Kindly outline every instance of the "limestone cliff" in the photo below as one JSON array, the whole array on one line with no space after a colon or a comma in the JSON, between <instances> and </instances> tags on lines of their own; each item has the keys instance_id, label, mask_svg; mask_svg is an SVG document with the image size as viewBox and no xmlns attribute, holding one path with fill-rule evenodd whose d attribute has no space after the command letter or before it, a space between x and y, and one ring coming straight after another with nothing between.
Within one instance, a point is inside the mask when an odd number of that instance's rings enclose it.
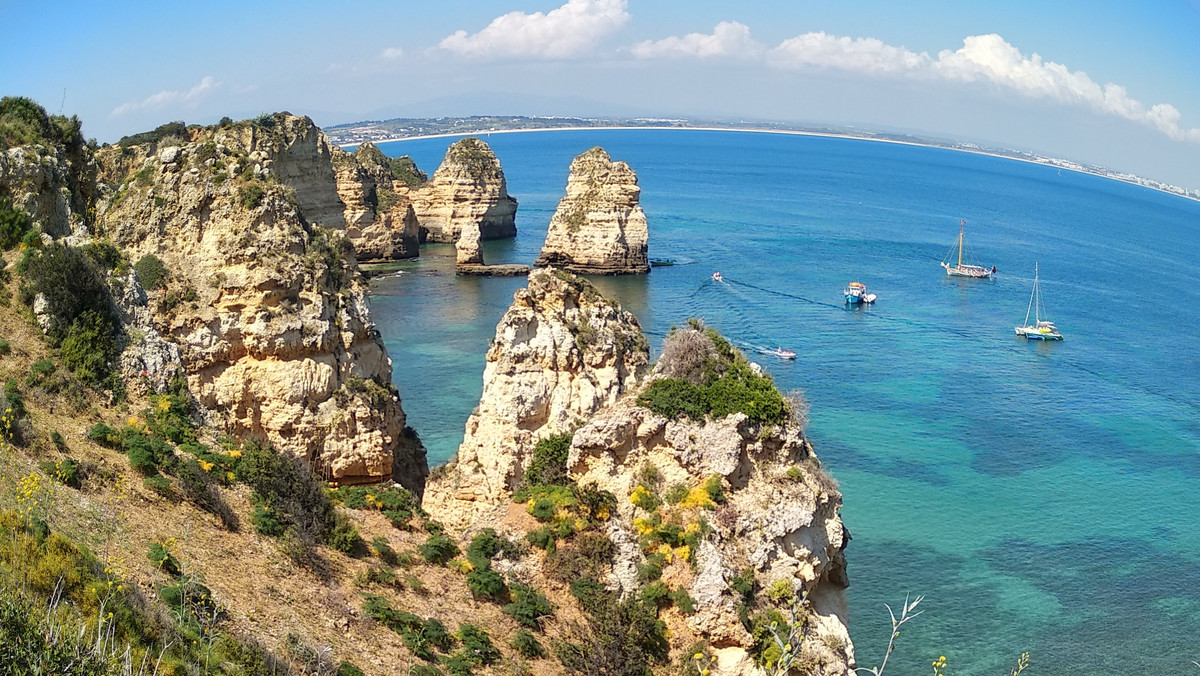
<instances>
[{"instance_id":1,"label":"limestone cliff","mask_svg":"<svg viewBox=\"0 0 1200 676\"><path fill-rule=\"evenodd\" d=\"M711 528L711 533L692 551L671 550L675 557L692 557L691 567L677 567L674 580L686 586L696 603L696 613L687 620L691 630L715 648L715 670L725 675L762 673L750 659L753 638L739 619L739 605L745 598L731 584L747 568L760 589L791 590L806 596L809 617L801 662L820 666L807 674L848 674L854 663L844 589L848 585L843 550L849 538L840 520L841 494L822 471L811 446L795 424L763 427L740 412L714 421L669 420L637 405L631 396L602 412L574 433L568 467L576 483L592 482L615 495L621 515L609 522L609 534L618 549L610 583L630 591L636 588L638 568L647 560L638 544L649 522L659 520L687 527ZM689 495L675 505L666 504L647 510L633 503L646 475L656 476L659 486L687 486ZM724 497L713 511L689 507L689 500L716 481Z\"/></svg>"},{"instance_id":2,"label":"limestone cliff","mask_svg":"<svg viewBox=\"0 0 1200 676\"><path fill-rule=\"evenodd\" d=\"M164 339L177 346L191 392L219 426L237 438L258 437L308 461L316 473L339 484L395 479L419 494L426 471L423 448L409 429L391 378L390 360L369 315L364 286L341 230L342 212L323 135L306 119L282 114L217 128L192 128L179 145L104 148L98 155L108 195L100 207L97 230L112 239L135 260L150 253L160 258L169 274L163 288L148 290L154 328ZM312 225L322 219L338 227L326 229Z\"/></svg>"},{"instance_id":3,"label":"limestone cliff","mask_svg":"<svg viewBox=\"0 0 1200 676\"><path fill-rule=\"evenodd\" d=\"M647 220L638 202L640 193L635 172L624 162L614 162L603 149L596 147L581 154L572 161L565 195L559 203L550 223L545 243L535 265L561 267L570 271L585 274L643 274L649 272Z\"/></svg>"},{"instance_id":4,"label":"limestone cliff","mask_svg":"<svg viewBox=\"0 0 1200 676\"><path fill-rule=\"evenodd\" d=\"M81 229L85 220L79 214L87 214L91 205L95 168L87 152L81 147L71 150L60 145L36 144L0 150L0 196L11 196L14 205L29 214L35 227L45 233L55 237L67 236Z\"/></svg>"},{"instance_id":5,"label":"limestone cliff","mask_svg":"<svg viewBox=\"0 0 1200 676\"><path fill-rule=\"evenodd\" d=\"M467 526L490 508L506 503L523 474L535 442L550 435L569 431L606 405L612 404L644 376L648 365L648 346L635 317L604 297L587 281L557 270L535 270L530 274L528 287L515 292L513 304L502 318L486 358L483 392L479 406L467 421L465 437L453 464L428 484L424 507L440 520L452 525Z\"/></svg>"},{"instance_id":6,"label":"limestone cliff","mask_svg":"<svg viewBox=\"0 0 1200 676\"><path fill-rule=\"evenodd\" d=\"M373 262L418 257L418 221L407 193L411 186L419 185L426 178L408 158L388 158L371 143L365 143L350 154L336 147L332 149L333 166L336 174L338 194L345 205L344 216L347 236L354 245L358 261Z\"/></svg>"},{"instance_id":7,"label":"limestone cliff","mask_svg":"<svg viewBox=\"0 0 1200 676\"><path fill-rule=\"evenodd\" d=\"M516 235L515 216L518 205L516 199L508 195L505 178L498 159L486 143L476 138L465 138L450 146L441 164L428 182L409 192L419 224L422 241L450 243L457 240L465 223L475 223L483 240L512 237Z\"/></svg>"},{"instance_id":8,"label":"limestone cliff","mask_svg":"<svg viewBox=\"0 0 1200 676\"><path fill-rule=\"evenodd\" d=\"M520 517L556 518L538 510L542 499L531 499L526 510L512 510L512 491L521 484L538 440L565 433L571 441L565 467L572 489L612 495L614 509L595 525L611 545L611 557L600 567L600 583L630 598L645 594L648 570L658 571L649 579L686 593L694 603L694 611L663 613L676 661L687 662L700 641L715 673L742 676L762 675L761 660L772 659L761 642L769 622L789 623L789 609L795 609L796 662L804 673L845 676L853 672L854 654L847 630L845 546L849 538L840 520L841 496L834 481L823 470L802 430L807 414L799 398L788 403L762 371L715 334L697 325L670 334L653 374L646 374L645 340L636 322L578 277L553 269L531 272L529 288L518 291L488 353L481 403L468 421L465 439L454 462L429 482L424 506L434 517L457 529L527 530ZM548 554L537 574L536 559L512 570L526 579L555 579L554 561L573 560ZM661 413L663 398L688 404L687 412ZM577 553L567 527L557 546ZM732 402L732 412L715 415L716 407ZM683 391L713 386L695 398Z\"/></svg>"}]
</instances>

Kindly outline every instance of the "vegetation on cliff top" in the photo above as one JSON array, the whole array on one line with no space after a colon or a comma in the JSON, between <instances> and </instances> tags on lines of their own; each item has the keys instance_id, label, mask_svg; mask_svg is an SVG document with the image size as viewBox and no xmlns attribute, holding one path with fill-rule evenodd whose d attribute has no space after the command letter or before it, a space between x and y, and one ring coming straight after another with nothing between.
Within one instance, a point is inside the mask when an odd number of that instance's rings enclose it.
<instances>
[{"instance_id":1,"label":"vegetation on cliff top","mask_svg":"<svg viewBox=\"0 0 1200 676\"><path fill-rule=\"evenodd\" d=\"M638 398L638 404L672 420L682 416L701 421L707 416L717 419L736 413L743 413L753 422L763 424L784 424L791 415L790 407L769 376L752 366L745 356L713 329L707 328L699 320L691 320L687 328L672 330L665 340L658 368L666 377L655 380Z\"/></svg>"},{"instance_id":2,"label":"vegetation on cliff top","mask_svg":"<svg viewBox=\"0 0 1200 676\"><path fill-rule=\"evenodd\" d=\"M0 150L18 146L38 144L53 145L62 145L70 151L77 149L83 145L82 124L77 116L49 115L43 107L27 97L6 96L0 99Z\"/></svg>"}]
</instances>

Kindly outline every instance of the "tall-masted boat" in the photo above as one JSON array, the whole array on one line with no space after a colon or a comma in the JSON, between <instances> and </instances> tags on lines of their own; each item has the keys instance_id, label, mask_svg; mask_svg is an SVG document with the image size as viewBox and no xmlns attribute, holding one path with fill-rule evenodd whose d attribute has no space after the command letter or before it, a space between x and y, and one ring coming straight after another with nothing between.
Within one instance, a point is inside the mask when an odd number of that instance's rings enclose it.
<instances>
[{"instance_id":1,"label":"tall-masted boat","mask_svg":"<svg viewBox=\"0 0 1200 676\"><path fill-rule=\"evenodd\" d=\"M1063 337L1051 321L1040 319L1044 313L1040 295L1037 264L1035 261L1035 278L1026 317L1024 321L1024 325L1015 327L1016 334L1030 340L1057 341L1062 341ZM1034 324L1029 324L1029 316L1032 311L1034 318Z\"/></svg>"},{"instance_id":2,"label":"tall-masted boat","mask_svg":"<svg viewBox=\"0 0 1200 676\"><path fill-rule=\"evenodd\" d=\"M964 235L965 220L961 220L960 227L960 233L957 242L957 264L951 265L948 261L954 250L953 246L941 264L949 276L959 276L975 278L988 278L996 272L996 268L963 263Z\"/></svg>"}]
</instances>

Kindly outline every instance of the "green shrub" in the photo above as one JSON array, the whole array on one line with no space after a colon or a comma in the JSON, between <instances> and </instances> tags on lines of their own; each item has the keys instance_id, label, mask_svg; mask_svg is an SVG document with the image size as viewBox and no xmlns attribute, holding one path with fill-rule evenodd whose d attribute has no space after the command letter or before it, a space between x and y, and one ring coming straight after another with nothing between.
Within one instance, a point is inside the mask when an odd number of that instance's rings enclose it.
<instances>
[{"instance_id":1,"label":"green shrub","mask_svg":"<svg viewBox=\"0 0 1200 676\"><path fill-rule=\"evenodd\" d=\"M566 465L573 435L568 432L547 437L541 440L535 445L532 458L523 480L524 485L528 486L547 485L564 485L568 483L567 469Z\"/></svg>"},{"instance_id":2,"label":"green shrub","mask_svg":"<svg viewBox=\"0 0 1200 676\"><path fill-rule=\"evenodd\" d=\"M149 548L147 554L147 558L160 570L172 577L177 577L182 574L182 569L178 560L170 551L167 547L160 543L153 543Z\"/></svg>"},{"instance_id":3,"label":"green shrub","mask_svg":"<svg viewBox=\"0 0 1200 676\"><path fill-rule=\"evenodd\" d=\"M600 578L609 570L616 552L616 547L605 533L585 532L580 534L568 545L558 548L547 556L544 571L548 577L563 583L568 583L572 580L585 577L592 578Z\"/></svg>"},{"instance_id":4,"label":"green shrub","mask_svg":"<svg viewBox=\"0 0 1200 676\"><path fill-rule=\"evenodd\" d=\"M242 206L247 209L255 209L262 203L265 193L262 185L256 181L252 181L240 187L238 191L238 198Z\"/></svg>"},{"instance_id":5,"label":"green shrub","mask_svg":"<svg viewBox=\"0 0 1200 676\"><path fill-rule=\"evenodd\" d=\"M468 587L475 599L487 600L497 603L502 603L508 600L508 589L502 577L489 567L476 567L465 576Z\"/></svg>"},{"instance_id":6,"label":"green shrub","mask_svg":"<svg viewBox=\"0 0 1200 676\"><path fill-rule=\"evenodd\" d=\"M724 491L722 479L719 475L712 475L704 482L704 488L711 500L717 504L723 504L727 501Z\"/></svg>"},{"instance_id":7,"label":"green shrub","mask_svg":"<svg viewBox=\"0 0 1200 676\"><path fill-rule=\"evenodd\" d=\"M151 131L145 132L123 137L117 142L117 146L126 147L145 144L156 143L164 138L171 136L183 137L187 134L186 124L182 121L174 121L163 124Z\"/></svg>"},{"instance_id":8,"label":"green shrub","mask_svg":"<svg viewBox=\"0 0 1200 676\"><path fill-rule=\"evenodd\" d=\"M647 561L646 563L637 565L637 580L642 583L654 582L660 579L662 575L662 564L656 561Z\"/></svg>"},{"instance_id":9,"label":"green shrub","mask_svg":"<svg viewBox=\"0 0 1200 676\"><path fill-rule=\"evenodd\" d=\"M527 541L535 547L545 550L548 552L555 550L555 540L556 538L553 526L548 526L543 528L527 532L526 537Z\"/></svg>"},{"instance_id":10,"label":"green shrub","mask_svg":"<svg viewBox=\"0 0 1200 676\"><path fill-rule=\"evenodd\" d=\"M13 207L11 197L0 197L0 249L7 251L11 249L21 242L23 238L32 226L31 219L23 210Z\"/></svg>"},{"instance_id":11,"label":"green shrub","mask_svg":"<svg viewBox=\"0 0 1200 676\"><path fill-rule=\"evenodd\" d=\"M470 623L461 623L457 635L462 644L462 649L455 653L474 666L488 666L498 661L501 655L495 647L486 631Z\"/></svg>"},{"instance_id":12,"label":"green shrub","mask_svg":"<svg viewBox=\"0 0 1200 676\"><path fill-rule=\"evenodd\" d=\"M332 525L326 529L324 536L324 543L342 553L354 555L363 548L363 541L357 529L344 514L334 511Z\"/></svg>"},{"instance_id":13,"label":"green shrub","mask_svg":"<svg viewBox=\"0 0 1200 676\"><path fill-rule=\"evenodd\" d=\"M541 592L527 585L515 582L509 589L514 601L504 606L503 611L519 623L529 628L540 629L542 618L553 614L553 607Z\"/></svg>"},{"instance_id":14,"label":"green shrub","mask_svg":"<svg viewBox=\"0 0 1200 676\"><path fill-rule=\"evenodd\" d=\"M545 656L546 652L543 646L531 632L525 629L521 629L514 633L510 640L510 645L518 654L527 659L537 659Z\"/></svg>"},{"instance_id":15,"label":"green shrub","mask_svg":"<svg viewBox=\"0 0 1200 676\"><path fill-rule=\"evenodd\" d=\"M153 254L147 254L136 262L133 266L143 287L147 290L154 290L165 286L168 276L168 271L160 258Z\"/></svg>"},{"instance_id":16,"label":"green shrub","mask_svg":"<svg viewBox=\"0 0 1200 676\"><path fill-rule=\"evenodd\" d=\"M417 664L410 667L408 671L408 676L443 676L443 672L435 666L426 664Z\"/></svg>"},{"instance_id":17,"label":"green shrub","mask_svg":"<svg viewBox=\"0 0 1200 676\"><path fill-rule=\"evenodd\" d=\"M438 565L444 565L451 559L459 554L459 550L454 541L447 536L440 534L428 536L425 543L419 545L418 549L425 560L430 563Z\"/></svg>"},{"instance_id":18,"label":"green shrub","mask_svg":"<svg viewBox=\"0 0 1200 676\"><path fill-rule=\"evenodd\" d=\"M704 388L682 379L664 378L653 382L637 399L638 404L647 408L659 415L675 420L682 415L697 420L702 420L708 411Z\"/></svg>"},{"instance_id":19,"label":"green shrub","mask_svg":"<svg viewBox=\"0 0 1200 676\"><path fill-rule=\"evenodd\" d=\"M611 592L598 592L585 607L588 617L588 628L556 646L556 655L567 671L576 674L593 674L597 673L650 676L651 666L665 662L669 652L665 624L657 619L655 609L634 598L621 599Z\"/></svg>"},{"instance_id":20,"label":"green shrub","mask_svg":"<svg viewBox=\"0 0 1200 676\"><path fill-rule=\"evenodd\" d=\"M284 534L285 526L280 521L277 515L268 506L260 504L255 506L251 514L251 519L252 525L255 531L261 534L274 537Z\"/></svg>"},{"instance_id":21,"label":"green shrub","mask_svg":"<svg viewBox=\"0 0 1200 676\"><path fill-rule=\"evenodd\" d=\"M689 488L687 484L682 482L671 485L668 489L664 497L665 501L669 504L676 505L688 496Z\"/></svg>"},{"instance_id":22,"label":"green shrub","mask_svg":"<svg viewBox=\"0 0 1200 676\"><path fill-rule=\"evenodd\" d=\"M93 310L87 310L74 321L61 345L61 357L64 365L69 369L82 381L94 386L100 385L108 379L117 356L117 344L111 319Z\"/></svg>"},{"instance_id":23,"label":"green shrub","mask_svg":"<svg viewBox=\"0 0 1200 676\"><path fill-rule=\"evenodd\" d=\"M684 615L691 615L695 613L695 600L688 593L686 589L681 587L681 588L671 591L670 596L672 602Z\"/></svg>"},{"instance_id":24,"label":"green shrub","mask_svg":"<svg viewBox=\"0 0 1200 676\"><path fill-rule=\"evenodd\" d=\"M11 352L11 345L7 339L0 339L0 356L8 356Z\"/></svg>"},{"instance_id":25,"label":"green shrub","mask_svg":"<svg viewBox=\"0 0 1200 676\"><path fill-rule=\"evenodd\" d=\"M86 312L91 311L108 324L107 336L116 336L115 322L108 288L91 260L74 248L57 243L39 250L28 249L23 260L21 298L26 305L32 305L34 298L43 295L50 320L46 333L47 341L55 348L66 338L73 324ZM106 355L116 349L101 345Z\"/></svg>"},{"instance_id":26,"label":"green shrub","mask_svg":"<svg viewBox=\"0 0 1200 676\"><path fill-rule=\"evenodd\" d=\"M196 459L191 459L177 465L177 472L184 495L187 499L201 509L218 517L223 527L235 533L239 527L239 523L233 511L217 490L210 475L199 467Z\"/></svg>"},{"instance_id":27,"label":"green shrub","mask_svg":"<svg viewBox=\"0 0 1200 676\"><path fill-rule=\"evenodd\" d=\"M538 520L544 522L551 520L555 516L556 510L556 506L554 500L547 498L540 498L533 503L528 512Z\"/></svg>"},{"instance_id":28,"label":"green shrub","mask_svg":"<svg viewBox=\"0 0 1200 676\"><path fill-rule=\"evenodd\" d=\"M143 486L148 489L160 495L172 500L175 496L170 480L161 475L153 475L143 478Z\"/></svg>"},{"instance_id":29,"label":"green shrub","mask_svg":"<svg viewBox=\"0 0 1200 676\"><path fill-rule=\"evenodd\" d=\"M640 599L646 606L654 608L660 608L669 604L671 600L671 591L667 584L659 580L646 585L641 588L638 595Z\"/></svg>"},{"instance_id":30,"label":"green shrub","mask_svg":"<svg viewBox=\"0 0 1200 676\"><path fill-rule=\"evenodd\" d=\"M364 672L352 663L344 660L339 665L335 676L365 676Z\"/></svg>"},{"instance_id":31,"label":"green shrub","mask_svg":"<svg viewBox=\"0 0 1200 676\"><path fill-rule=\"evenodd\" d=\"M753 568L746 568L735 577L729 581L729 587L734 591L739 594L746 603L752 603L757 587Z\"/></svg>"},{"instance_id":32,"label":"green shrub","mask_svg":"<svg viewBox=\"0 0 1200 676\"><path fill-rule=\"evenodd\" d=\"M51 478L71 488L78 489L82 487L82 472L79 463L68 457L58 461L43 461L38 463L39 468Z\"/></svg>"},{"instance_id":33,"label":"green shrub","mask_svg":"<svg viewBox=\"0 0 1200 676\"><path fill-rule=\"evenodd\" d=\"M376 536L371 542L371 548L376 556L389 565L396 565L398 561L397 555L394 549L390 545L388 539L384 536Z\"/></svg>"},{"instance_id":34,"label":"green shrub","mask_svg":"<svg viewBox=\"0 0 1200 676\"><path fill-rule=\"evenodd\" d=\"M236 477L251 487L256 502L270 508L284 527L292 526L301 545L306 548L325 540L325 534L335 526L335 510L322 484L300 460L280 453L269 446L247 443L243 449L243 454L235 469Z\"/></svg>"},{"instance_id":35,"label":"green shrub","mask_svg":"<svg viewBox=\"0 0 1200 676\"><path fill-rule=\"evenodd\" d=\"M113 447L118 443L118 433L112 428L102 422L98 422L89 429L88 438L104 446Z\"/></svg>"}]
</instances>

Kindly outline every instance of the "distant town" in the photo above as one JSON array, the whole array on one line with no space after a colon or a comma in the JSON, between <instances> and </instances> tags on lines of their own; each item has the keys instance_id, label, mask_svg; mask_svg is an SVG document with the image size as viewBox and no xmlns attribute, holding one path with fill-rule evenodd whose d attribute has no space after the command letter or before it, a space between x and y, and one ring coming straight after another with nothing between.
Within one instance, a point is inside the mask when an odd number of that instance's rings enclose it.
<instances>
[{"instance_id":1,"label":"distant town","mask_svg":"<svg viewBox=\"0 0 1200 676\"><path fill-rule=\"evenodd\" d=\"M499 133L517 131L581 128L660 128L713 129L783 132L856 138L937 147L1004 157L1095 175L1130 183L1200 201L1200 189L1192 190L1127 173L1113 171L1102 167L1010 149L985 147L974 143L958 142L907 134L863 131L859 129L797 125L793 123L764 121L698 120L678 118L637 117L633 118L548 116L473 116L467 117L407 118L349 123L323 128L331 140L339 146L354 146L368 141L376 143L419 137Z\"/></svg>"}]
</instances>

